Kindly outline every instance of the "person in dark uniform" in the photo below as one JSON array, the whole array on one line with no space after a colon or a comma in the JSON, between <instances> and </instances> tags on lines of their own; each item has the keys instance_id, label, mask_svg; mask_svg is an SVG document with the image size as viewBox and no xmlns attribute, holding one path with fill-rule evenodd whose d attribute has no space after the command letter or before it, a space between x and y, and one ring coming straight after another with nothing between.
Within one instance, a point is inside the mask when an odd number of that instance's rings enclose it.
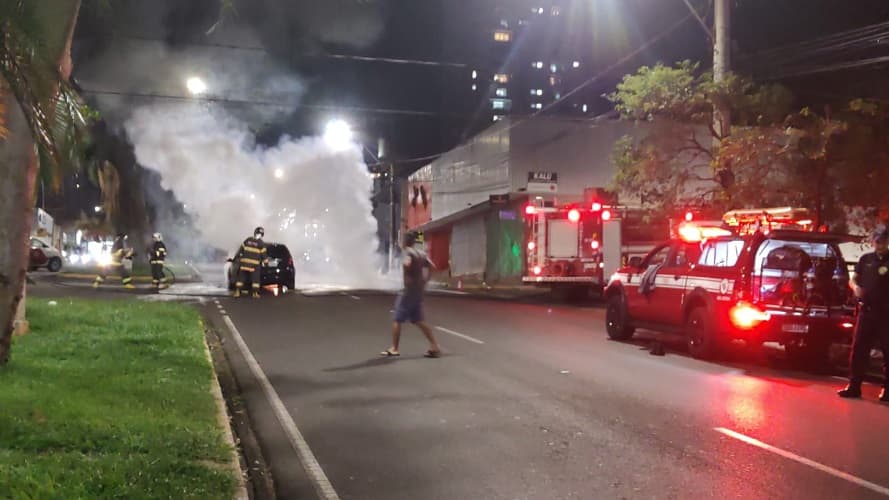
<instances>
[{"instance_id":1,"label":"person in dark uniform","mask_svg":"<svg viewBox=\"0 0 889 500\"><path fill-rule=\"evenodd\" d=\"M163 241L162 233L153 233L153 245L149 250L149 259L151 267L152 277L152 283L156 291L167 288L167 279L164 273L164 265L167 254L167 250Z\"/></svg>"},{"instance_id":2,"label":"person in dark uniform","mask_svg":"<svg viewBox=\"0 0 889 500\"><path fill-rule=\"evenodd\" d=\"M837 393L844 398L860 398L862 394L861 387L870 362L870 353L875 346L879 346L883 353L883 368L884 376L883 389L880 395L880 401L889 403L889 228L880 225L874 233L872 240L875 251L862 256L855 268L855 276L851 286L860 303L859 312L852 347L850 377L848 386Z\"/></svg>"},{"instance_id":3,"label":"person in dark uniform","mask_svg":"<svg viewBox=\"0 0 889 500\"><path fill-rule=\"evenodd\" d=\"M109 266L100 268L100 272L94 282L93 287L97 288L103 284L106 280L109 269L119 274L124 288L129 289L134 289L135 287L132 283L132 278L124 262L125 259L131 258L135 255L133 249L127 247L127 235L120 233L116 237L111 250L111 262Z\"/></svg>"},{"instance_id":4,"label":"person in dark uniform","mask_svg":"<svg viewBox=\"0 0 889 500\"><path fill-rule=\"evenodd\" d=\"M257 227L254 232L254 236L246 239L242 245L237 255L238 265L238 277L235 287L234 297L240 297L244 292L243 287L248 280L251 285L253 298L258 298L261 285L261 267L267 255L267 248L262 240L264 236L264 229L261 227Z\"/></svg>"}]
</instances>

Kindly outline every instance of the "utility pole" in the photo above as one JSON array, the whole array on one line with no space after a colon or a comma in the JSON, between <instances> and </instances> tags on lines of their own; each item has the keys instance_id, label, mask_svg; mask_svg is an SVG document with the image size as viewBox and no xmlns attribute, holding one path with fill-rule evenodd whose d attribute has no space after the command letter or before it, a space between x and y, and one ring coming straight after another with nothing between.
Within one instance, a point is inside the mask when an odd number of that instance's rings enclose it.
<instances>
[{"instance_id":1,"label":"utility pole","mask_svg":"<svg viewBox=\"0 0 889 500\"><path fill-rule=\"evenodd\" d=\"M713 65L714 82L719 83L724 81L727 75L731 70L731 4L732 0L715 0L714 18L714 32L715 38L714 42ZM728 136L730 129L730 110L718 106L714 111L714 127L718 134L718 140Z\"/></svg>"},{"instance_id":2,"label":"utility pole","mask_svg":"<svg viewBox=\"0 0 889 500\"><path fill-rule=\"evenodd\" d=\"M390 162L389 165L389 190L390 212L389 245L389 268L390 272L394 269L396 245L397 245L397 239L398 225L396 215L395 190L395 164Z\"/></svg>"}]
</instances>

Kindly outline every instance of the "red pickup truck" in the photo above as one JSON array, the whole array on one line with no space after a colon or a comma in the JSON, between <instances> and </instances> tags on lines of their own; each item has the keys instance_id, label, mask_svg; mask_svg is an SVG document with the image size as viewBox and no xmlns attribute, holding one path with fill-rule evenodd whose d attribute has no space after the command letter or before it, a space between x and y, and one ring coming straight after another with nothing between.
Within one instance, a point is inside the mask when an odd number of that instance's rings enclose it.
<instances>
[{"instance_id":1,"label":"red pickup truck","mask_svg":"<svg viewBox=\"0 0 889 500\"><path fill-rule=\"evenodd\" d=\"M606 326L609 337L618 341L632 338L636 327L685 335L690 354L699 358L716 358L730 342L740 339L753 346L772 341L782 344L791 358L819 369L829 366L829 351L833 343L849 342L854 325L855 301L849 288L849 273L838 244L847 240L840 235L794 230L775 230L741 236L724 231L712 237L674 239L657 247L641 260L619 270L612 276L606 289Z\"/></svg>"}]
</instances>

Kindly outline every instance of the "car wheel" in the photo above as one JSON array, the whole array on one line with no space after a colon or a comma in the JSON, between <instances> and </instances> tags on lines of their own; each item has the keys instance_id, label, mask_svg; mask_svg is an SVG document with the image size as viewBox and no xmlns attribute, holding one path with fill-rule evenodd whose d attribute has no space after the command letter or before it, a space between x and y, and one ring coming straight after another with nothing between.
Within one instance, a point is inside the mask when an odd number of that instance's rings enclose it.
<instances>
[{"instance_id":1,"label":"car wheel","mask_svg":"<svg viewBox=\"0 0 889 500\"><path fill-rule=\"evenodd\" d=\"M694 357L700 359L714 359L718 357L722 350L722 341L719 337L718 332L714 331L710 319L710 315L706 307L695 307L689 314L686 324L686 332L688 349L690 354Z\"/></svg>"},{"instance_id":2,"label":"car wheel","mask_svg":"<svg viewBox=\"0 0 889 500\"><path fill-rule=\"evenodd\" d=\"M629 340L633 335L635 330L629 323L629 317L623 295L617 294L608 299L606 310L606 331L609 337L613 340Z\"/></svg>"},{"instance_id":3,"label":"car wheel","mask_svg":"<svg viewBox=\"0 0 889 500\"><path fill-rule=\"evenodd\" d=\"M60 271L62 267L62 262L60 258L54 257L49 260L48 267L49 271L54 273Z\"/></svg>"}]
</instances>

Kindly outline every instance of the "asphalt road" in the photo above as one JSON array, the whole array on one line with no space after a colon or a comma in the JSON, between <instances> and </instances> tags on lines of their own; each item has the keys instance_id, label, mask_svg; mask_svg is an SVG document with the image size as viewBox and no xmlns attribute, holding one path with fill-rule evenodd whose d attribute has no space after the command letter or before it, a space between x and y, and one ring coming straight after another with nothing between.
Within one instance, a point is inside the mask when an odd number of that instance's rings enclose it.
<instances>
[{"instance_id":1,"label":"asphalt road","mask_svg":"<svg viewBox=\"0 0 889 500\"><path fill-rule=\"evenodd\" d=\"M875 401L878 387L868 386L865 401L842 401L834 395L842 380L790 371L778 361L758 359L718 363L700 362L670 348L666 357L651 356L642 342L620 343L605 339L602 309L486 300L463 296L430 296L426 309L446 354L440 359L423 359L426 343L414 327L404 329L401 358L385 359L377 355L389 345L391 294L337 293L252 300L212 299L203 306L216 325L226 330L225 314L241 336L339 498L374 499L478 498L505 499L606 498L879 498L889 496L889 407ZM251 374L230 333L225 341L282 498L313 498L316 492L260 384Z\"/></svg>"}]
</instances>

